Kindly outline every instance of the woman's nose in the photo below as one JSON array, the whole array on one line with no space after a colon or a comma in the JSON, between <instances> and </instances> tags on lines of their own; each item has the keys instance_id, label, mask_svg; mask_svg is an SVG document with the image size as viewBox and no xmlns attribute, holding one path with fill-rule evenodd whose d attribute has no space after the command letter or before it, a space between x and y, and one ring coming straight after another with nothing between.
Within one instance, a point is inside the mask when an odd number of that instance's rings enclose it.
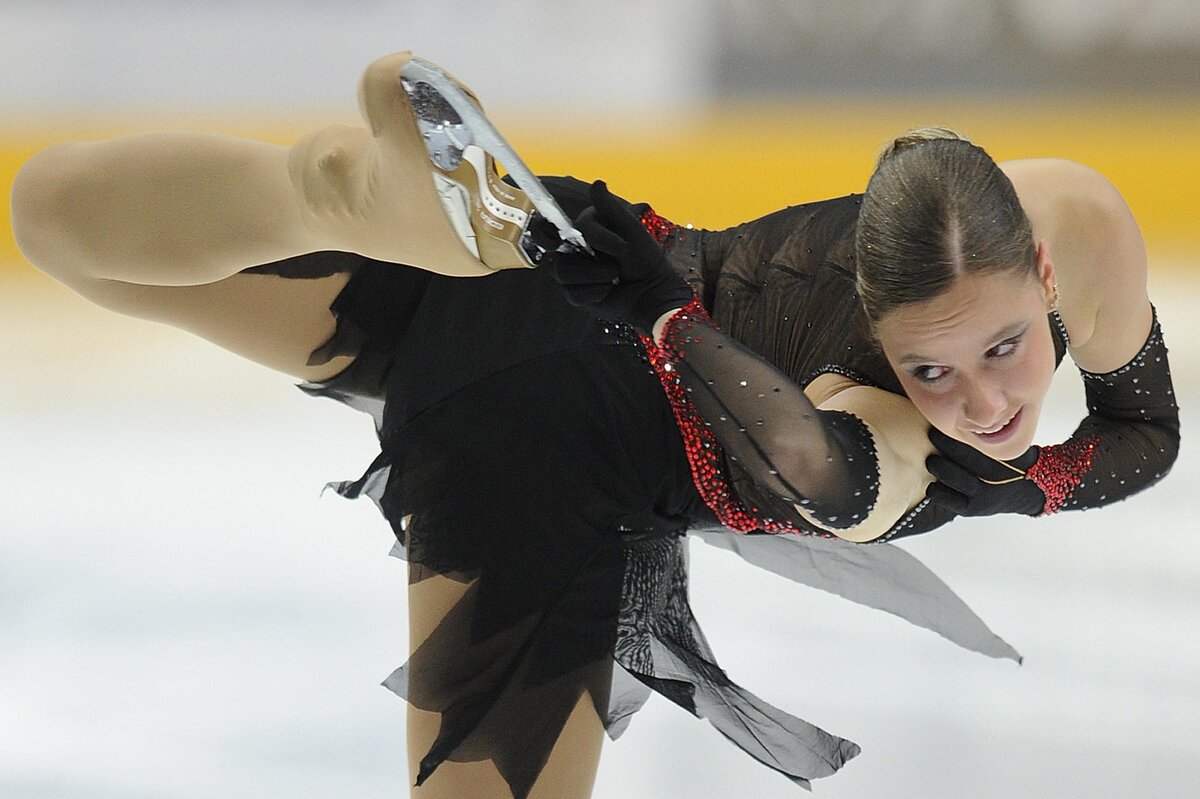
<instances>
[{"instance_id":1,"label":"woman's nose","mask_svg":"<svg viewBox=\"0 0 1200 799\"><path fill-rule=\"evenodd\" d=\"M1007 410L1007 401L1001 386L998 382L987 380L976 380L968 385L964 398L963 415L970 426L978 430L989 430L996 425L1007 420L1002 417Z\"/></svg>"}]
</instances>

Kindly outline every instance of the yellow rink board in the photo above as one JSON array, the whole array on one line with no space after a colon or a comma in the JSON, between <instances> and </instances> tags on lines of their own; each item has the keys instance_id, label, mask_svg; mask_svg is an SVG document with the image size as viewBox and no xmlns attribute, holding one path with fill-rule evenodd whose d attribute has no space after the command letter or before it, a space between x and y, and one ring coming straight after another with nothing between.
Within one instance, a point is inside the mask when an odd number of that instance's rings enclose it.
<instances>
[{"instance_id":1,"label":"yellow rink board","mask_svg":"<svg viewBox=\"0 0 1200 799\"><path fill-rule=\"evenodd\" d=\"M1153 262L1187 264L1200 241L1200 99L1122 98L1056 100L1048 98L926 98L880 103L859 98L819 97L802 102L731 105L677 113L628 111L617 118L491 110L492 117L536 172L606 178L613 190L635 201L651 201L659 212L677 222L719 228L795 203L863 190L879 145L900 131L919 125L942 124L962 130L999 159L1055 155L1076 160L1102 171L1121 189L1143 228ZM18 121L0 136L0 182L6 193L20 164L40 148L57 141L100 138L161 127L216 131L286 144L322 125L351 119L307 113L285 120L186 120L157 116L76 123ZM6 202L0 210L0 263L22 263L12 238Z\"/></svg>"}]
</instances>

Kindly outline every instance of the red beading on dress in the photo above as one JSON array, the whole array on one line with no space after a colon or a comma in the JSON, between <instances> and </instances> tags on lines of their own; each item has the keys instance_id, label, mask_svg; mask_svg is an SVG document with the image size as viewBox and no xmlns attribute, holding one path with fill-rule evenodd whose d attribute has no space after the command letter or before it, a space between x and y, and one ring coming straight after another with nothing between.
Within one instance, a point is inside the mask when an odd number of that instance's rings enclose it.
<instances>
[{"instance_id":1,"label":"red beading on dress","mask_svg":"<svg viewBox=\"0 0 1200 799\"><path fill-rule=\"evenodd\" d=\"M682 357L680 343L696 322L715 327L699 299L695 299L668 320L664 327L662 346L647 336L640 336L650 364L660 380L670 403L684 443L693 481L703 501L726 527L739 532L762 530L770 532L801 532L791 524L757 517L738 500L725 476L722 466L723 450L686 394L671 363ZM648 208L639 218L643 226L661 247L665 245L667 237L680 227Z\"/></svg>"},{"instance_id":2,"label":"red beading on dress","mask_svg":"<svg viewBox=\"0 0 1200 799\"><path fill-rule=\"evenodd\" d=\"M1060 509L1087 472L1091 469L1099 437L1093 435L1078 441L1068 441L1059 445L1041 447L1037 461L1027 471L1026 476L1040 488L1046 496L1043 514L1055 513Z\"/></svg>"},{"instance_id":3,"label":"red beading on dress","mask_svg":"<svg viewBox=\"0 0 1200 799\"><path fill-rule=\"evenodd\" d=\"M640 217L641 224L661 247L670 233L680 227L659 215L652 208L648 208Z\"/></svg>"},{"instance_id":4,"label":"red beading on dress","mask_svg":"<svg viewBox=\"0 0 1200 799\"><path fill-rule=\"evenodd\" d=\"M694 483L703 501L716 515L723 525L738 532L761 530L774 533L798 533L802 531L790 523L756 516L737 497L725 476L722 466L723 450L691 402L672 365L683 356L680 342L686 339L694 324L716 327L699 300L695 298L665 323L661 344L656 344L648 336L641 337L650 363L660 380L670 403L682 436Z\"/></svg>"}]
</instances>

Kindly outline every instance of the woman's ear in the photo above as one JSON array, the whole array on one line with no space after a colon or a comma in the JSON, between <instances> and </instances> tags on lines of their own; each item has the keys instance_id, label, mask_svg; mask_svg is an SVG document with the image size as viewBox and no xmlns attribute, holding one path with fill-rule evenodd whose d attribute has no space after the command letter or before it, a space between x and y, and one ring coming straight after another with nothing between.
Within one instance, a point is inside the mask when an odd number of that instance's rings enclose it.
<instances>
[{"instance_id":1,"label":"woman's ear","mask_svg":"<svg viewBox=\"0 0 1200 799\"><path fill-rule=\"evenodd\" d=\"M1046 301L1047 310L1057 310L1059 303L1059 294L1054 266L1046 240L1042 239L1038 241L1035 257L1039 283L1041 284Z\"/></svg>"}]
</instances>

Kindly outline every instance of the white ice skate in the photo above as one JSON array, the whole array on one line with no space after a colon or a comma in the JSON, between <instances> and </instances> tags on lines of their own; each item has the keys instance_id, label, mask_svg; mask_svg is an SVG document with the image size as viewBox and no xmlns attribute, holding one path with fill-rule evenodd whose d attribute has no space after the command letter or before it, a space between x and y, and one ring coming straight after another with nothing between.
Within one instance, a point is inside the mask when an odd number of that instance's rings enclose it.
<instances>
[{"instance_id":1,"label":"white ice skate","mask_svg":"<svg viewBox=\"0 0 1200 799\"><path fill-rule=\"evenodd\" d=\"M491 270L535 266L546 252L530 234L530 224L538 213L555 227L564 246L591 252L585 241L551 195L483 113L473 93L435 64L413 57L400 69L399 79L411 105L433 167L431 171L437 192L454 228L469 250ZM496 171L496 160L503 165L517 186L503 182Z\"/></svg>"}]
</instances>

